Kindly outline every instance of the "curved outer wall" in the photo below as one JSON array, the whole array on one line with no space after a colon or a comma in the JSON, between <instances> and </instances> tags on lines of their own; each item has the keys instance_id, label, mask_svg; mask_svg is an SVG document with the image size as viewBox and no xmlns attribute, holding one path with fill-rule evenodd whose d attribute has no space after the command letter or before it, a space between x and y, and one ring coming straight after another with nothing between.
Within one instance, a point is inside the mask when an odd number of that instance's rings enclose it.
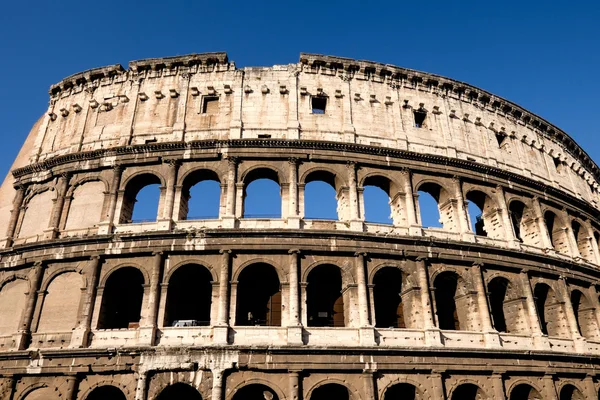
<instances>
[{"instance_id":1,"label":"curved outer wall","mask_svg":"<svg viewBox=\"0 0 600 400\"><path fill-rule=\"evenodd\" d=\"M317 399L337 384L351 400L393 398L396 389L417 399L597 399L600 346L600 312L597 289L600 261L599 168L565 132L518 106L475 87L443 77L386 65L303 53L298 64L237 69L222 52L131 62L127 71L117 64L73 75L51 88L49 110L35 125L0 190L0 396L7 399L94 399L107 393L137 400L184 396L176 390L192 390L197 398L228 399L248 398ZM247 186L260 177L276 181L281 191L281 215L252 218L243 210ZM191 186L204 180L217 180L221 186L219 216L199 221L187 215ZM333 221L305 217L305 186L316 179L335 188L338 219ZM139 189L154 182L161 186L156 221L132 222L132 212ZM374 185L389 197L391 224L368 222L364 189ZM426 192L437 200L442 228L422 227L419 197ZM470 201L482 209L477 221L471 221L467 209Z\"/></svg>"}]
</instances>

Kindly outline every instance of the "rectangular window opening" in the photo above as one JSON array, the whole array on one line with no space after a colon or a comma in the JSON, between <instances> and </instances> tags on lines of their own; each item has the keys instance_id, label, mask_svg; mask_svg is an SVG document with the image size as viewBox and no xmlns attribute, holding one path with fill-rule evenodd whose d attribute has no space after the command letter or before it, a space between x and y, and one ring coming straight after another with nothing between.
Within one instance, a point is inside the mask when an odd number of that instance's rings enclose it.
<instances>
[{"instance_id":1,"label":"rectangular window opening","mask_svg":"<svg viewBox=\"0 0 600 400\"><path fill-rule=\"evenodd\" d=\"M266 139L267 138L271 138L271 135L269 134L258 134L258 138L262 138Z\"/></svg>"},{"instance_id":2,"label":"rectangular window opening","mask_svg":"<svg viewBox=\"0 0 600 400\"><path fill-rule=\"evenodd\" d=\"M326 97L312 97L311 100L312 113L315 114L325 114L327 99Z\"/></svg>"},{"instance_id":3,"label":"rectangular window opening","mask_svg":"<svg viewBox=\"0 0 600 400\"><path fill-rule=\"evenodd\" d=\"M415 110L414 113L414 117L415 127L420 128L424 127L425 121L427 114L425 111Z\"/></svg>"},{"instance_id":4,"label":"rectangular window opening","mask_svg":"<svg viewBox=\"0 0 600 400\"><path fill-rule=\"evenodd\" d=\"M205 114L217 114L218 112L218 96L204 96L203 98L202 109L202 113Z\"/></svg>"}]
</instances>

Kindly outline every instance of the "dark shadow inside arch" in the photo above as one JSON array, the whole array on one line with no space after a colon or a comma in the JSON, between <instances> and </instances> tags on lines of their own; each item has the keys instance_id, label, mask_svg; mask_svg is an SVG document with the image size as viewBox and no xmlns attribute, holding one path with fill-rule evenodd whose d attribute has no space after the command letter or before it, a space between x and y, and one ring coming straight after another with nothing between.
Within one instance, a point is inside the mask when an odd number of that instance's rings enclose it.
<instances>
[{"instance_id":1,"label":"dark shadow inside arch","mask_svg":"<svg viewBox=\"0 0 600 400\"><path fill-rule=\"evenodd\" d=\"M232 400L279 400L278 396L272 389L265 385L259 384L250 384L238 390L233 396ZM332 398L327 400L333 400Z\"/></svg>"},{"instance_id":2,"label":"dark shadow inside arch","mask_svg":"<svg viewBox=\"0 0 600 400\"><path fill-rule=\"evenodd\" d=\"M539 392L531 386L527 384L519 384L512 390L510 396L509 400L543 400L543 399Z\"/></svg>"},{"instance_id":3,"label":"dark shadow inside arch","mask_svg":"<svg viewBox=\"0 0 600 400\"><path fill-rule=\"evenodd\" d=\"M404 312L400 294L402 290L402 273L400 269L393 267L384 267L377 271L373 279L374 286L373 291L376 327L387 328L405 328Z\"/></svg>"},{"instance_id":4,"label":"dark shadow inside arch","mask_svg":"<svg viewBox=\"0 0 600 400\"><path fill-rule=\"evenodd\" d=\"M275 269L271 265L263 263L259 263L245 267L239 275L237 289L236 325L243 326L281 326L281 290L279 278Z\"/></svg>"},{"instance_id":5,"label":"dark shadow inside arch","mask_svg":"<svg viewBox=\"0 0 600 400\"><path fill-rule=\"evenodd\" d=\"M410 384L406 383L399 383L394 385L387 389L384 395L383 400L396 400L400 399L405 400L416 400L416 387Z\"/></svg>"},{"instance_id":6,"label":"dark shadow inside arch","mask_svg":"<svg viewBox=\"0 0 600 400\"><path fill-rule=\"evenodd\" d=\"M94 389L86 398L86 400L127 400L126 396L125 396L121 390L114 386L108 385L104 385L106 386L101 386Z\"/></svg>"},{"instance_id":7,"label":"dark shadow inside arch","mask_svg":"<svg viewBox=\"0 0 600 400\"><path fill-rule=\"evenodd\" d=\"M273 170L266 168L259 168L248 173L244 180L243 218L281 218L281 192L278 174Z\"/></svg>"},{"instance_id":8,"label":"dark shadow inside arch","mask_svg":"<svg viewBox=\"0 0 600 400\"><path fill-rule=\"evenodd\" d=\"M453 392L451 400L478 400L482 399L483 393L479 387L473 384L462 384L456 388Z\"/></svg>"},{"instance_id":9,"label":"dark shadow inside arch","mask_svg":"<svg viewBox=\"0 0 600 400\"><path fill-rule=\"evenodd\" d=\"M547 211L544 215L544 219L550 239L551 242L553 247L556 247L554 231L554 227L556 220L556 216L553 212L549 211Z\"/></svg>"},{"instance_id":10,"label":"dark shadow inside arch","mask_svg":"<svg viewBox=\"0 0 600 400\"><path fill-rule=\"evenodd\" d=\"M363 183L364 190L363 194L365 215L365 221L384 224L394 224L391 216L390 195L391 182L387 178L380 176L369 176Z\"/></svg>"},{"instance_id":11,"label":"dark shadow inside arch","mask_svg":"<svg viewBox=\"0 0 600 400\"><path fill-rule=\"evenodd\" d=\"M176 383L169 386L162 390L162 391L157 398L157 400L202 400L202 396L200 394L196 389L189 385L184 383Z\"/></svg>"},{"instance_id":12,"label":"dark shadow inside arch","mask_svg":"<svg viewBox=\"0 0 600 400\"><path fill-rule=\"evenodd\" d=\"M499 332L508 332L505 311L505 303L507 300L508 279L497 277L492 280L488 285L488 289L492 318L495 329Z\"/></svg>"},{"instance_id":13,"label":"dark shadow inside arch","mask_svg":"<svg viewBox=\"0 0 600 400\"><path fill-rule=\"evenodd\" d=\"M123 199L122 208L120 219L120 223L142 222L149 221L155 221L158 216L158 209L160 198L160 188L161 182L158 176L148 173L144 173L133 178L128 183L126 187Z\"/></svg>"},{"instance_id":14,"label":"dark shadow inside arch","mask_svg":"<svg viewBox=\"0 0 600 400\"><path fill-rule=\"evenodd\" d=\"M348 389L344 386L339 384L329 383L331 384L326 384L319 387L314 390L311 395L310 400L349 400L349 394Z\"/></svg>"},{"instance_id":15,"label":"dark shadow inside arch","mask_svg":"<svg viewBox=\"0 0 600 400\"><path fill-rule=\"evenodd\" d=\"M517 240L523 242L522 233L523 213L524 215L525 206L522 202L518 201L513 201L510 203L509 210L510 217L512 224L514 233Z\"/></svg>"},{"instance_id":16,"label":"dark shadow inside arch","mask_svg":"<svg viewBox=\"0 0 600 400\"><path fill-rule=\"evenodd\" d=\"M568 384L564 386L563 387L560 392L559 400L585 400L586 398L581 391L574 386L569 384Z\"/></svg>"},{"instance_id":17,"label":"dark shadow inside arch","mask_svg":"<svg viewBox=\"0 0 600 400\"><path fill-rule=\"evenodd\" d=\"M210 313L212 297L212 276L207 268L203 266L195 264L189 264L177 268L170 278L168 284L165 317L165 326L187 326L210 325Z\"/></svg>"},{"instance_id":18,"label":"dark shadow inside arch","mask_svg":"<svg viewBox=\"0 0 600 400\"><path fill-rule=\"evenodd\" d=\"M550 290L549 286L542 284L536 284L534 291L534 296L536 308L538 315L540 326L543 334L548 334L548 330L546 318L546 305L548 294Z\"/></svg>"},{"instance_id":19,"label":"dark shadow inside arch","mask_svg":"<svg viewBox=\"0 0 600 400\"><path fill-rule=\"evenodd\" d=\"M306 219L317 219L338 220L337 207L337 197L335 179L335 175L327 171L315 171L308 174L305 180L304 199L304 204L305 210L304 214Z\"/></svg>"},{"instance_id":20,"label":"dark shadow inside arch","mask_svg":"<svg viewBox=\"0 0 600 400\"><path fill-rule=\"evenodd\" d=\"M219 177L214 171L203 169L191 172L183 181L179 214L179 220L191 220L214 219L219 217L221 190Z\"/></svg>"},{"instance_id":21,"label":"dark shadow inside arch","mask_svg":"<svg viewBox=\"0 0 600 400\"><path fill-rule=\"evenodd\" d=\"M449 330L459 330L460 326L455 299L457 289L458 279L457 275L452 272L443 272L436 277L434 281L436 309L439 327L440 329Z\"/></svg>"},{"instance_id":22,"label":"dark shadow inside arch","mask_svg":"<svg viewBox=\"0 0 600 400\"><path fill-rule=\"evenodd\" d=\"M125 267L119 269L111 274L106 281L105 287L103 292L98 323L98 329L111 329L138 328L140 319L143 294L144 277L138 269L133 267Z\"/></svg>"},{"instance_id":23,"label":"dark shadow inside arch","mask_svg":"<svg viewBox=\"0 0 600 400\"><path fill-rule=\"evenodd\" d=\"M307 279L308 285L306 290L307 294L307 308L308 326L325 327L341 327L345 326L344 310L344 301L342 293L342 282L340 269L334 265L321 265L314 268L309 274Z\"/></svg>"}]
</instances>

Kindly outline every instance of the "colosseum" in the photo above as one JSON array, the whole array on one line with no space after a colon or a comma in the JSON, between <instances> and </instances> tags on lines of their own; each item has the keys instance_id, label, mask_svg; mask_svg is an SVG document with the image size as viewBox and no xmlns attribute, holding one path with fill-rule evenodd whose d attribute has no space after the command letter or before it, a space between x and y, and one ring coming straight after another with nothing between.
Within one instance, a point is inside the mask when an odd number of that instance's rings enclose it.
<instances>
[{"instance_id":1,"label":"colosseum","mask_svg":"<svg viewBox=\"0 0 600 400\"><path fill-rule=\"evenodd\" d=\"M516 104L468 84L431 74L378 63L304 53L297 64L236 68L224 52L132 61L127 70L118 64L74 74L50 88L49 107L30 132L0 192L0 398L20 400L178 399L247 400L370 400L599 399L600 379L600 204L600 169L567 133ZM315 181L331 186L338 219L312 219L306 212L307 187ZM250 184L268 179L278 186L271 215L253 215L245 210ZM194 185L215 184L218 213L209 218L190 215ZM140 222L133 217L139 192L151 185L157 186L156 218ZM369 207L387 208L389 224L369 220ZM385 192L385 204L369 204L364 193L371 189ZM439 214L439 227L425 225L424 213ZM432 198L433 210L423 210L425 197ZM474 219L468 209L473 206L481 211Z\"/></svg>"}]
</instances>

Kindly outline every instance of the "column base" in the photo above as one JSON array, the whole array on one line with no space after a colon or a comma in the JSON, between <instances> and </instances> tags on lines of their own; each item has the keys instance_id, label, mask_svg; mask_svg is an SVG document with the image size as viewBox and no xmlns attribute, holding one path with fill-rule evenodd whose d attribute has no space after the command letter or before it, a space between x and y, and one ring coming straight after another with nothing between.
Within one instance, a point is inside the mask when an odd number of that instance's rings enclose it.
<instances>
[{"instance_id":1,"label":"column base","mask_svg":"<svg viewBox=\"0 0 600 400\"><path fill-rule=\"evenodd\" d=\"M49 240L54 239L58 237L58 229L54 228L50 228L43 231L42 240Z\"/></svg>"},{"instance_id":2,"label":"column base","mask_svg":"<svg viewBox=\"0 0 600 400\"><path fill-rule=\"evenodd\" d=\"M429 329L425 330L425 345L431 347L443 347L442 339L440 330L438 329Z\"/></svg>"},{"instance_id":3,"label":"column base","mask_svg":"<svg viewBox=\"0 0 600 400\"><path fill-rule=\"evenodd\" d=\"M5 238L0 239L0 249L3 249L11 247L13 243L13 238L7 237Z\"/></svg>"},{"instance_id":4,"label":"column base","mask_svg":"<svg viewBox=\"0 0 600 400\"><path fill-rule=\"evenodd\" d=\"M423 236L423 231L422 227L418 226L410 226L409 229L409 235L412 236Z\"/></svg>"},{"instance_id":5,"label":"column base","mask_svg":"<svg viewBox=\"0 0 600 400\"><path fill-rule=\"evenodd\" d=\"M108 235L112 234L113 230L113 224L108 222L106 222L98 224L98 235Z\"/></svg>"},{"instance_id":6,"label":"column base","mask_svg":"<svg viewBox=\"0 0 600 400\"><path fill-rule=\"evenodd\" d=\"M586 339L582 337L577 338L573 339L575 351L581 353L589 353L589 351Z\"/></svg>"},{"instance_id":7,"label":"column base","mask_svg":"<svg viewBox=\"0 0 600 400\"><path fill-rule=\"evenodd\" d=\"M299 121L291 121L288 123L287 130L287 139L290 140L296 140L300 139L300 126L298 122Z\"/></svg>"},{"instance_id":8,"label":"column base","mask_svg":"<svg viewBox=\"0 0 600 400\"><path fill-rule=\"evenodd\" d=\"M363 221L353 220L355 221L350 221L350 230L354 231L358 231L363 232L364 230L364 223Z\"/></svg>"},{"instance_id":9,"label":"column base","mask_svg":"<svg viewBox=\"0 0 600 400\"><path fill-rule=\"evenodd\" d=\"M547 336L540 336L534 335L533 337L533 341L534 349L537 350L543 350L547 351L551 350L551 347Z\"/></svg>"},{"instance_id":10,"label":"column base","mask_svg":"<svg viewBox=\"0 0 600 400\"><path fill-rule=\"evenodd\" d=\"M145 345L152 346L154 345L157 329L156 327L140 327L139 329L138 344L141 345Z\"/></svg>"},{"instance_id":11,"label":"column base","mask_svg":"<svg viewBox=\"0 0 600 400\"><path fill-rule=\"evenodd\" d=\"M231 122L230 127L230 133L229 135L230 139L241 139L242 137L242 121L240 120L235 120Z\"/></svg>"},{"instance_id":12,"label":"column base","mask_svg":"<svg viewBox=\"0 0 600 400\"><path fill-rule=\"evenodd\" d=\"M221 224L222 228L226 228L233 229L236 227L236 217L234 216L223 216L221 219Z\"/></svg>"},{"instance_id":13,"label":"column base","mask_svg":"<svg viewBox=\"0 0 600 400\"><path fill-rule=\"evenodd\" d=\"M484 336L485 344L486 348L502 348L499 332L490 331L488 332L484 332Z\"/></svg>"},{"instance_id":14,"label":"column base","mask_svg":"<svg viewBox=\"0 0 600 400\"><path fill-rule=\"evenodd\" d=\"M298 217L288 217L287 220L287 228L292 229L300 229L301 219Z\"/></svg>"},{"instance_id":15,"label":"column base","mask_svg":"<svg viewBox=\"0 0 600 400\"><path fill-rule=\"evenodd\" d=\"M89 338L91 330L84 328L75 328L72 334L70 343L68 348L83 348L88 347L89 343Z\"/></svg>"},{"instance_id":16,"label":"column base","mask_svg":"<svg viewBox=\"0 0 600 400\"><path fill-rule=\"evenodd\" d=\"M300 346L304 345L303 336L303 327L301 326L288 326L287 329L287 344L290 345L295 345Z\"/></svg>"},{"instance_id":17,"label":"column base","mask_svg":"<svg viewBox=\"0 0 600 400\"><path fill-rule=\"evenodd\" d=\"M461 233L461 239L462 241L471 242L476 242L476 238L474 233L471 232Z\"/></svg>"},{"instance_id":18,"label":"column base","mask_svg":"<svg viewBox=\"0 0 600 400\"><path fill-rule=\"evenodd\" d=\"M28 332L19 332L17 333L12 335L12 350L24 350L28 347L29 343L30 333Z\"/></svg>"},{"instance_id":19,"label":"column base","mask_svg":"<svg viewBox=\"0 0 600 400\"><path fill-rule=\"evenodd\" d=\"M361 327L359 330L359 337L360 345L363 346L374 346L376 345L375 334L375 329L372 327Z\"/></svg>"},{"instance_id":20,"label":"column base","mask_svg":"<svg viewBox=\"0 0 600 400\"><path fill-rule=\"evenodd\" d=\"M157 221L157 230L168 231L172 230L174 225L174 221L170 219L161 219Z\"/></svg>"},{"instance_id":21,"label":"column base","mask_svg":"<svg viewBox=\"0 0 600 400\"><path fill-rule=\"evenodd\" d=\"M227 326L215 326L213 329L213 344L216 344L225 345L229 344L229 327Z\"/></svg>"}]
</instances>

